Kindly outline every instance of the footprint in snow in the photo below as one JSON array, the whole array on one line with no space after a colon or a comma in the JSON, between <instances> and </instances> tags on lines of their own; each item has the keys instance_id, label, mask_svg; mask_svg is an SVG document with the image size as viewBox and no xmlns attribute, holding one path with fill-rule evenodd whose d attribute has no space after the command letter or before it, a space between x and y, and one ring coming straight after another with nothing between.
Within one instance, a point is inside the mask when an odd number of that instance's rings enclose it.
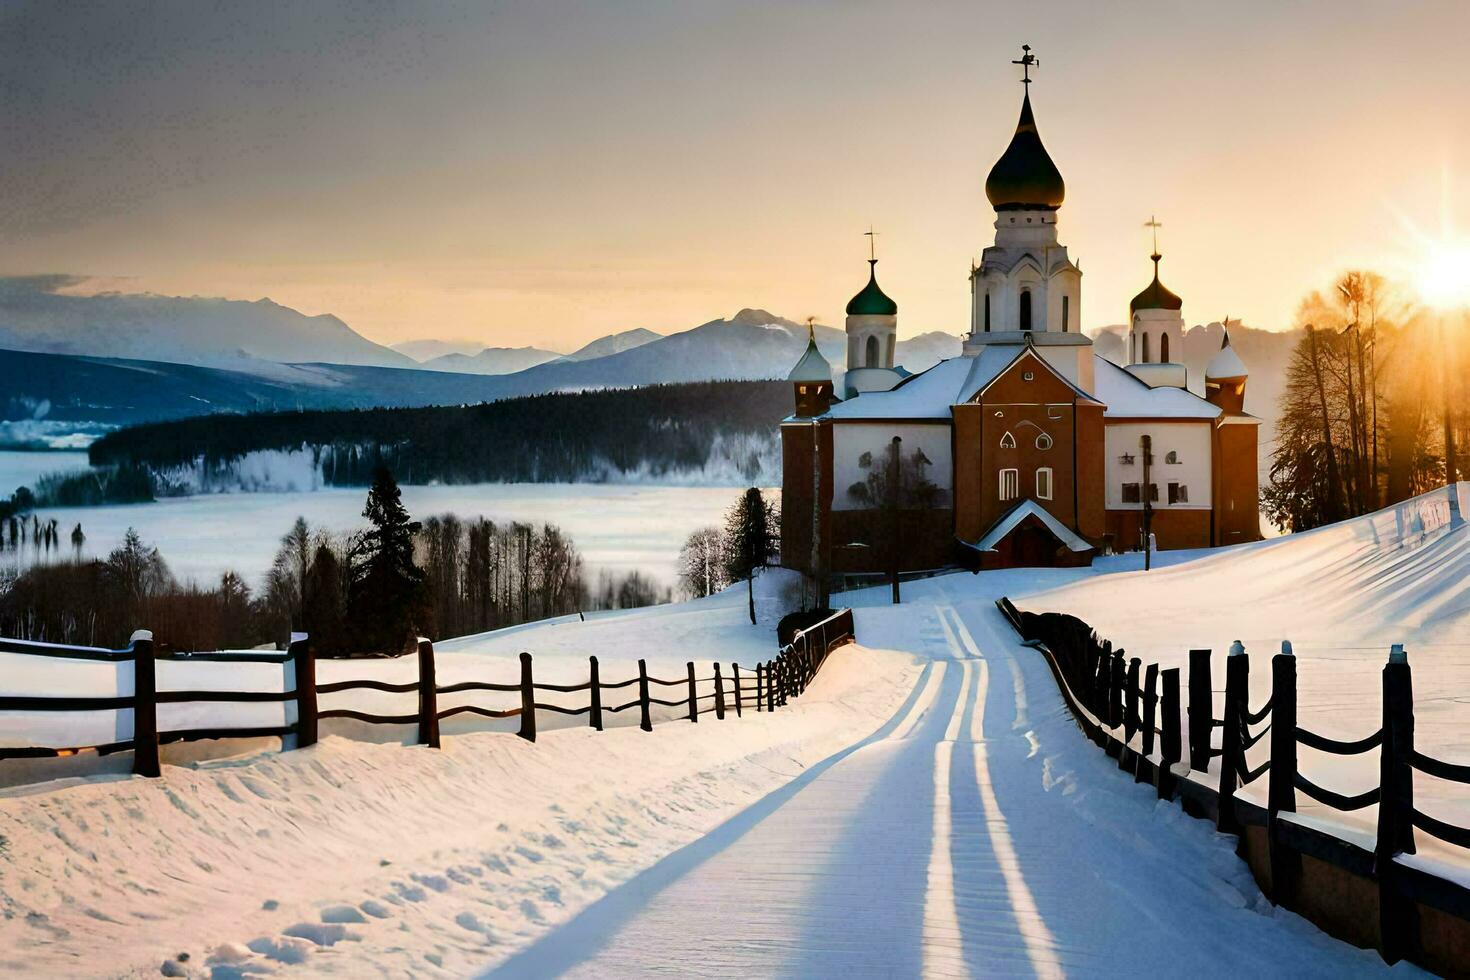
<instances>
[{"instance_id":1,"label":"footprint in snow","mask_svg":"<svg viewBox=\"0 0 1470 980\"><path fill-rule=\"evenodd\" d=\"M368 900L361 903L359 908L369 916L379 919L385 919L391 917L392 913L388 907L381 903L374 900Z\"/></svg>"},{"instance_id":2,"label":"footprint in snow","mask_svg":"<svg viewBox=\"0 0 1470 980\"><path fill-rule=\"evenodd\" d=\"M319 946L330 947L342 941L356 938L342 924L314 923L301 922L282 930L284 936L306 940Z\"/></svg>"},{"instance_id":3,"label":"footprint in snow","mask_svg":"<svg viewBox=\"0 0 1470 980\"><path fill-rule=\"evenodd\" d=\"M273 961L287 965L297 965L305 962L314 946L308 940L285 936L279 937L262 937L252 940L246 944L250 950Z\"/></svg>"},{"instance_id":4,"label":"footprint in snow","mask_svg":"<svg viewBox=\"0 0 1470 980\"><path fill-rule=\"evenodd\" d=\"M413 880L437 892L442 893L446 892L450 889L450 884L448 880L442 876L434 875L421 875L416 873L411 876Z\"/></svg>"},{"instance_id":5,"label":"footprint in snow","mask_svg":"<svg viewBox=\"0 0 1470 980\"><path fill-rule=\"evenodd\" d=\"M351 905L344 904L331 906L321 910L320 917L322 923L333 924L364 924L367 920L359 909Z\"/></svg>"}]
</instances>

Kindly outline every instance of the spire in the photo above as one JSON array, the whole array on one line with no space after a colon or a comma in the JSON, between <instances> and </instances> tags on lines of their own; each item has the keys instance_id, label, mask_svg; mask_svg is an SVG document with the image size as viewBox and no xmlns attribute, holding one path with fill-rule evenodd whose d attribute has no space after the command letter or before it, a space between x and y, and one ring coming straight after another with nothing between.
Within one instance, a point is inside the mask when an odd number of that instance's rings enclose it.
<instances>
[{"instance_id":1,"label":"spire","mask_svg":"<svg viewBox=\"0 0 1470 980\"><path fill-rule=\"evenodd\" d=\"M850 316L864 315L896 316L898 311L896 303L883 292L876 282L876 258L869 258L870 278L868 284L848 302L845 313Z\"/></svg>"},{"instance_id":2,"label":"spire","mask_svg":"<svg viewBox=\"0 0 1470 980\"><path fill-rule=\"evenodd\" d=\"M1159 273L1159 263L1162 257L1155 245L1155 250L1150 257L1154 266L1154 274L1151 284L1134 297L1130 304L1130 315L1142 309L1159 309L1177 311L1182 309L1182 299L1161 284Z\"/></svg>"},{"instance_id":3,"label":"spire","mask_svg":"<svg viewBox=\"0 0 1470 980\"><path fill-rule=\"evenodd\" d=\"M832 382L832 373L830 364L821 353L815 340L814 327L814 318L808 317L809 340L806 350L788 375L787 381L798 382Z\"/></svg>"},{"instance_id":4,"label":"spire","mask_svg":"<svg viewBox=\"0 0 1470 980\"><path fill-rule=\"evenodd\" d=\"M1065 196L1065 185L1060 173L1042 144L1029 99L1029 71L1039 63L1027 45L1023 45L1023 58L1012 62L1022 66L1025 76L1022 81L1026 88L1016 130L1008 147L993 167L986 181L986 195L995 210L1058 210Z\"/></svg>"}]
</instances>

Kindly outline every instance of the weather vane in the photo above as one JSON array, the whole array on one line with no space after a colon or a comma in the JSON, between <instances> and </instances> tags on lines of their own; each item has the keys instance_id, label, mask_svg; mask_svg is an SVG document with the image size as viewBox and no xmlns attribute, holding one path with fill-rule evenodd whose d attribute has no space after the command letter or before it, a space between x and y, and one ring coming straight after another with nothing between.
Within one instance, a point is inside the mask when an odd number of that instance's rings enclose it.
<instances>
[{"instance_id":1,"label":"weather vane","mask_svg":"<svg viewBox=\"0 0 1470 980\"><path fill-rule=\"evenodd\" d=\"M870 240L870 261L876 261L875 247L876 237L877 234L870 225L869 231L864 233Z\"/></svg>"},{"instance_id":2,"label":"weather vane","mask_svg":"<svg viewBox=\"0 0 1470 980\"><path fill-rule=\"evenodd\" d=\"M1023 67L1023 84L1029 86L1032 80L1029 77L1029 72L1032 67L1039 67L1039 60L1032 54L1029 44L1023 44L1023 57L1011 62Z\"/></svg>"},{"instance_id":3,"label":"weather vane","mask_svg":"<svg viewBox=\"0 0 1470 980\"><path fill-rule=\"evenodd\" d=\"M1153 242L1153 253L1158 256L1157 235L1157 229L1163 226L1157 221L1155 216L1151 215L1150 220L1144 223L1144 227L1152 228Z\"/></svg>"}]
</instances>

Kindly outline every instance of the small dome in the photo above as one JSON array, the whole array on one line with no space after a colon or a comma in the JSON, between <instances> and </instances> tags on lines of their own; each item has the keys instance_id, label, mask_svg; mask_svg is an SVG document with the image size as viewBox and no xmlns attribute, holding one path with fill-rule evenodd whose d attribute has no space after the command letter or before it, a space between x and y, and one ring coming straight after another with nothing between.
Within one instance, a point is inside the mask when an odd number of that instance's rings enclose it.
<instances>
[{"instance_id":1,"label":"small dome","mask_svg":"<svg viewBox=\"0 0 1470 980\"><path fill-rule=\"evenodd\" d=\"M1154 263L1154 273L1153 282L1130 301L1130 313L1145 309L1158 309L1178 311L1182 309L1182 299L1164 286L1159 279L1158 264L1161 258L1160 254L1156 253L1151 256Z\"/></svg>"},{"instance_id":2,"label":"small dome","mask_svg":"<svg viewBox=\"0 0 1470 980\"><path fill-rule=\"evenodd\" d=\"M1024 99L1017 127L1009 146L992 168L986 181L985 189L987 197L995 210L1057 210L1063 202L1065 191L1063 178L1042 144L1031 109L1028 92Z\"/></svg>"},{"instance_id":3,"label":"small dome","mask_svg":"<svg viewBox=\"0 0 1470 980\"><path fill-rule=\"evenodd\" d=\"M870 279L867 285L848 302L846 309L846 315L874 315L895 316L898 311L896 303L882 291L876 282L876 259L870 259Z\"/></svg>"},{"instance_id":4,"label":"small dome","mask_svg":"<svg viewBox=\"0 0 1470 980\"><path fill-rule=\"evenodd\" d=\"M1210 379L1231 379L1248 377L1248 371L1244 363L1230 344L1229 335L1226 331L1221 348L1212 358L1206 367L1205 378Z\"/></svg>"},{"instance_id":5,"label":"small dome","mask_svg":"<svg viewBox=\"0 0 1470 980\"><path fill-rule=\"evenodd\" d=\"M809 342L806 350L789 374L787 380L794 382L832 382L832 372L830 364L820 352L815 341L813 332L809 337Z\"/></svg>"}]
</instances>

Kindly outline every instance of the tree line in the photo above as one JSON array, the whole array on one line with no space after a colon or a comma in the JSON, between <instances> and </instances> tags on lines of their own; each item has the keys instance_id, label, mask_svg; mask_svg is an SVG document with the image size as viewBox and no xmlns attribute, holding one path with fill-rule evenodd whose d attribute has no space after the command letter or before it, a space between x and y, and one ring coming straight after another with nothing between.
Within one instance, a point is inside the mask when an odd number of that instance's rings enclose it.
<instances>
[{"instance_id":1,"label":"tree line","mask_svg":"<svg viewBox=\"0 0 1470 980\"><path fill-rule=\"evenodd\" d=\"M287 530L261 587L253 591L237 572L227 570L213 587L177 582L162 555L131 529L107 558L83 561L78 557L20 568L0 568L0 635L37 641L121 648L137 628L152 629L157 643L172 649L190 651L284 645L293 630L309 632L320 656L391 654L404 651L420 634L438 638L475 633L548 617L604 608L628 608L670 601L670 591L637 572L619 575L603 571L592 581L571 538L553 524L502 523L444 515L417 522L407 513L391 472L377 472L363 511L368 526L354 534L332 535L300 518Z\"/></svg>"},{"instance_id":2,"label":"tree line","mask_svg":"<svg viewBox=\"0 0 1470 980\"><path fill-rule=\"evenodd\" d=\"M780 381L714 381L532 396L470 406L291 412L210 416L134 426L106 434L90 446L90 463L124 473L101 487L81 481L59 481L52 493L140 494L135 469L152 473L157 493L159 476L170 468L197 464L220 467L255 451L313 449L326 483L341 486L367 486L379 468L388 468L405 483L572 482L597 477L604 468L660 474L704 467L721 439L736 447L731 463L750 480L759 474L763 462L758 452L740 447L768 443L781 419L790 412L790 387Z\"/></svg>"},{"instance_id":3,"label":"tree line","mask_svg":"<svg viewBox=\"0 0 1470 980\"><path fill-rule=\"evenodd\" d=\"M1262 511L1282 530L1297 531L1368 513L1441 485L1454 474L1454 447L1463 442L1466 419L1460 395L1468 351L1457 330L1445 330L1442 319L1414 305L1396 285L1372 271L1350 271L1338 277L1329 290L1310 293L1298 309L1297 324L1304 329L1288 363L1268 481L1262 492Z\"/></svg>"}]
</instances>

